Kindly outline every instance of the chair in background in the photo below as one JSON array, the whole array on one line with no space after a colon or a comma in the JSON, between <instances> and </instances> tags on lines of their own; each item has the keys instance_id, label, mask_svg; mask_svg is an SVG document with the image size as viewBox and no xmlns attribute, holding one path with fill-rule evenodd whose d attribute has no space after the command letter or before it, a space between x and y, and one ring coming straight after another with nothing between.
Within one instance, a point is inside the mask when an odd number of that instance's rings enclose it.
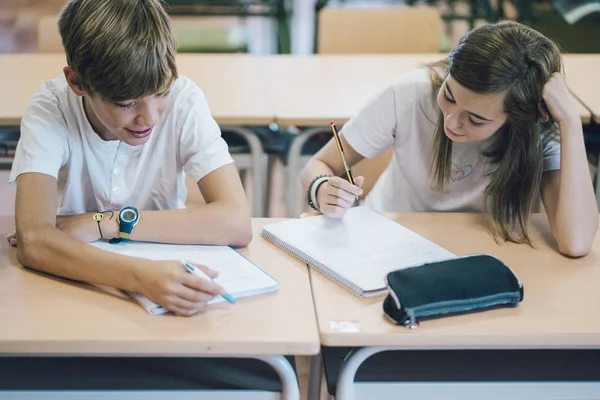
<instances>
[{"instance_id":1,"label":"chair in background","mask_svg":"<svg viewBox=\"0 0 600 400\"><path fill-rule=\"evenodd\" d=\"M217 16L172 16L171 19L174 30L178 38L178 53L244 53L248 51L248 35L243 22L239 17Z\"/></svg>"},{"instance_id":2,"label":"chair in background","mask_svg":"<svg viewBox=\"0 0 600 400\"><path fill-rule=\"evenodd\" d=\"M439 51L442 23L439 11L435 7L421 6L410 7L404 6L366 9L362 8L335 7L327 7L321 10L318 16L317 52L323 54L392 53L435 53Z\"/></svg>"},{"instance_id":3,"label":"chair in background","mask_svg":"<svg viewBox=\"0 0 600 400\"><path fill-rule=\"evenodd\" d=\"M4 168L8 169L12 163L20 134L20 127L16 126L0 126L0 169Z\"/></svg>"},{"instance_id":4,"label":"chair in background","mask_svg":"<svg viewBox=\"0 0 600 400\"><path fill-rule=\"evenodd\" d=\"M288 175L286 184L288 185L287 190L292 190L292 196L287 197L287 206L288 212L293 212L300 211L293 215L297 216L303 211L313 211L307 206L306 192L302 189L299 195L296 189L299 178L299 172L308 162L315 152L307 152L303 155L303 149L312 137L323 134L323 128L312 128L298 135L298 140L293 141L289 151L287 171L289 175L291 171L298 171L295 177ZM364 200L376 183L380 176L390 163L393 155L393 148L390 147L375 158L368 159L364 159L352 167L353 176L362 176L366 179L363 188L363 193L360 197L360 200Z\"/></svg>"},{"instance_id":5,"label":"chair in background","mask_svg":"<svg viewBox=\"0 0 600 400\"><path fill-rule=\"evenodd\" d=\"M231 126L221 126L223 139L228 143L230 153L234 161L245 189L246 193L251 192L252 217L267 217L265 194L266 162L262 144L257 134L245 127ZM250 189L246 183L246 174L250 172L251 180L251 184Z\"/></svg>"},{"instance_id":6,"label":"chair in background","mask_svg":"<svg viewBox=\"0 0 600 400\"><path fill-rule=\"evenodd\" d=\"M37 33L38 43L38 52L45 53L63 53L64 49L57 24L58 15L46 15L41 17L38 22L38 29Z\"/></svg>"},{"instance_id":7,"label":"chair in background","mask_svg":"<svg viewBox=\"0 0 600 400\"><path fill-rule=\"evenodd\" d=\"M393 7L364 8L326 7L320 11L318 17L317 49L320 54L381 53L438 53L442 34L442 20L439 12L435 7L421 6L409 7L405 6ZM304 192L300 197L298 193L300 186L298 177L301 170L308 161L331 137L329 127L308 128L293 136L286 157L286 191L287 217L298 216L302 209ZM313 138L322 136L320 141ZM419 31L419 36L413 33Z\"/></svg>"},{"instance_id":8,"label":"chair in background","mask_svg":"<svg viewBox=\"0 0 600 400\"><path fill-rule=\"evenodd\" d=\"M369 193L371 191L381 175L391 162L394 152L394 148L390 147L378 156L371 159L364 159L355 165L353 171L354 176L365 176L365 181L362 187L363 193L359 199L364 200Z\"/></svg>"},{"instance_id":9,"label":"chair in background","mask_svg":"<svg viewBox=\"0 0 600 400\"><path fill-rule=\"evenodd\" d=\"M261 154L262 150L260 142L253 132L247 132L244 128L231 127L223 127L223 137L231 137L230 143L237 143L237 145L229 145L229 150L235 161L243 183L245 180L245 171L252 171L252 196L251 201L253 214L263 215L264 174L262 170L257 170L253 168L254 164L264 165ZM206 203L195 181L191 177L186 177L186 182L187 196L185 202L187 207L193 207L206 204ZM252 150L248 150L249 145L255 148Z\"/></svg>"},{"instance_id":10,"label":"chair in background","mask_svg":"<svg viewBox=\"0 0 600 400\"><path fill-rule=\"evenodd\" d=\"M274 22L275 29L272 33L277 39L276 52L281 53L290 53L290 43L289 20L290 7L286 0L254 0L250 1L246 0L164 0L167 9L169 13L173 18L181 16L192 17L209 17L212 19L216 17L232 17L244 21L250 18L266 18Z\"/></svg>"},{"instance_id":11,"label":"chair in background","mask_svg":"<svg viewBox=\"0 0 600 400\"><path fill-rule=\"evenodd\" d=\"M211 53L227 53L246 52L248 45L247 33L240 19L235 17L191 16L173 16L171 19L174 30L178 38L178 52ZM38 51L44 53L58 53L64 51L57 25L58 15L47 15L40 17L38 23Z\"/></svg>"}]
</instances>

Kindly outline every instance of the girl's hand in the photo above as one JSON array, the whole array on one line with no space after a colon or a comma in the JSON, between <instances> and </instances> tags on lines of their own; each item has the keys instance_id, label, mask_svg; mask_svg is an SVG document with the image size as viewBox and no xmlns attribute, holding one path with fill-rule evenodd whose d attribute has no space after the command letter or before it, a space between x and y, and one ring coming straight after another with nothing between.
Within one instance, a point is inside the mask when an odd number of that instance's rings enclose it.
<instances>
[{"instance_id":1,"label":"girl's hand","mask_svg":"<svg viewBox=\"0 0 600 400\"><path fill-rule=\"evenodd\" d=\"M317 192L317 203L322 214L333 217L340 218L344 216L346 212L352 205L358 196L363 193L361 187L364 182L364 177L360 176L355 178L356 186L341 178L337 177L332 177L326 182L320 185Z\"/></svg>"},{"instance_id":2,"label":"girl's hand","mask_svg":"<svg viewBox=\"0 0 600 400\"><path fill-rule=\"evenodd\" d=\"M570 95L563 76L559 73L554 73L545 85L543 89L543 102L547 108L547 112L542 105L541 110L544 121L547 120L548 112L556 122L560 124L571 123L579 123L580 119L577 108Z\"/></svg>"}]
</instances>

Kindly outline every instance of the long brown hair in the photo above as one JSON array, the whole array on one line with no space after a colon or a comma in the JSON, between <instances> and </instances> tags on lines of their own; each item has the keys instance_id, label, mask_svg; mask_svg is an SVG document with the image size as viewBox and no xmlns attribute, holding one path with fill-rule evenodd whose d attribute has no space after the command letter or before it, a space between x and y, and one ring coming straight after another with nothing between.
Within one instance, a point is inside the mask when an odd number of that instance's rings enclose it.
<instances>
[{"instance_id":1,"label":"long brown hair","mask_svg":"<svg viewBox=\"0 0 600 400\"><path fill-rule=\"evenodd\" d=\"M460 85L476 93L487 94L506 92L503 108L508 120L495 135L489 147L483 151L491 166L490 181L486 189L486 207L491 216L492 233L497 241L501 240L531 244L527 229L527 225L534 201L539 192L542 168L541 130L549 131L552 140L558 140L558 127L552 122L543 124L537 102L542 98L542 89L553 73L562 71L562 64L560 52L556 44L535 30L518 23L506 21L482 26L473 30L463 37L447 59L429 65L434 93L438 93L448 74ZM450 177L452 149L452 142L444 133L443 117L440 111L434 136L431 166L431 174L438 189L442 194Z\"/></svg>"}]
</instances>

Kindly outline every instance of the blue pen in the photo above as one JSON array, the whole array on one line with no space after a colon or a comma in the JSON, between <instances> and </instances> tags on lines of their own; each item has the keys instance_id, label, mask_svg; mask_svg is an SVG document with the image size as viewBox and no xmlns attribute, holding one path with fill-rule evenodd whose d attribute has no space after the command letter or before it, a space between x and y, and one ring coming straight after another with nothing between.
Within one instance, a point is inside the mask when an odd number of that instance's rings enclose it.
<instances>
[{"instance_id":1,"label":"blue pen","mask_svg":"<svg viewBox=\"0 0 600 400\"><path fill-rule=\"evenodd\" d=\"M201 278L211 281L213 281L205 272L186 262L183 263L183 264L187 271ZM221 295L224 299L233 304L237 303L236 302L235 298L230 294L226 292L225 293Z\"/></svg>"}]
</instances>

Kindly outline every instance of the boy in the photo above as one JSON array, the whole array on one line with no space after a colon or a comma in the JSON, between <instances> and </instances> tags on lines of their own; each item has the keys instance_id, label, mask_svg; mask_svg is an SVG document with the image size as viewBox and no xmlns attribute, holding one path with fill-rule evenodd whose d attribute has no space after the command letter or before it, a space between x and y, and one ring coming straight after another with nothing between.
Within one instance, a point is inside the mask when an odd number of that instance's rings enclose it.
<instances>
[{"instance_id":1,"label":"boy","mask_svg":"<svg viewBox=\"0 0 600 400\"><path fill-rule=\"evenodd\" d=\"M247 245L252 236L248 204L236 168L200 89L187 78L178 76L175 58L177 43L168 16L157 0L138 0L110 1L74 0L67 3L59 17L59 27L68 63L63 76L45 83L32 98L22 118L21 134L10 178L11 182L17 182L16 235L8 238L14 246L18 242L18 259L23 265L64 277L139 292L179 315L195 315L223 288L187 273L177 261L159 262L129 258L105 252L82 243L104 238L129 237L133 240L187 244ZM185 209L185 174L195 179L207 204L202 207Z\"/></svg>"},{"instance_id":2,"label":"boy","mask_svg":"<svg viewBox=\"0 0 600 400\"><path fill-rule=\"evenodd\" d=\"M177 44L168 16L157 0L70 0L61 12L59 26L68 62L63 76L45 83L33 97L22 119L21 134L10 179L17 183L16 234L9 235L9 243L17 245L19 262L32 268L72 279L101 284L141 293L179 315L193 315L204 309L207 302L222 291L221 287L186 272L178 261L159 262L125 257L102 251L84 243L103 238L121 237L154 242L246 246L252 238L249 208L237 171L201 91L194 83L178 74L175 59ZM0 362L0 370L13 371L0 379L0 389L180 389L227 388L281 390L281 384L273 369L258 361L234 359L112 358L4 358ZM184 172L195 179L207 205L185 210L184 201L186 196Z\"/></svg>"}]
</instances>

